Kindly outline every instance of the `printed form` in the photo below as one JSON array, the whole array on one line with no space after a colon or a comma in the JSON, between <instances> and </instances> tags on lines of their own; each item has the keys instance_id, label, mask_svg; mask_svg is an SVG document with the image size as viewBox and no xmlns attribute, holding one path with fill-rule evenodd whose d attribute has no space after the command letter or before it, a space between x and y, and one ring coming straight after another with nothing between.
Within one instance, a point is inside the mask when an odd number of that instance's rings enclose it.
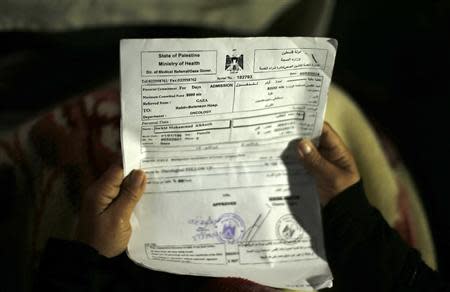
<instances>
[{"instance_id":1,"label":"printed form","mask_svg":"<svg viewBox=\"0 0 450 292\"><path fill-rule=\"evenodd\" d=\"M128 247L128 255L134 262L151 269L181 274L221 277L240 277L271 287L309 290L332 286L332 277L325 255L318 196L312 177L302 167L296 148L296 140L305 137L318 141L323 124L328 90L331 79L337 44L334 39L291 37L258 38L150 39L121 40L121 63L122 149L125 174L136 168L144 168L148 178L146 192L134 211L132 219L133 232Z\"/></svg>"}]
</instances>

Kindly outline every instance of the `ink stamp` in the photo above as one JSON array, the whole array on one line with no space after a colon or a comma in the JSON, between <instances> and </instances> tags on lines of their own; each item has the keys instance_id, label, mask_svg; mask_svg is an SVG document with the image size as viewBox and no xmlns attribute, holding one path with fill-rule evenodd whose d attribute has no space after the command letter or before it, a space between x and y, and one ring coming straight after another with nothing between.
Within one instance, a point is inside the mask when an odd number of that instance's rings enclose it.
<instances>
[{"instance_id":1,"label":"ink stamp","mask_svg":"<svg viewBox=\"0 0 450 292\"><path fill-rule=\"evenodd\" d=\"M304 233L302 228L295 218L290 214L287 214L279 218L276 224L276 234L278 239L283 242L288 243L295 242L301 239Z\"/></svg>"},{"instance_id":2,"label":"ink stamp","mask_svg":"<svg viewBox=\"0 0 450 292\"><path fill-rule=\"evenodd\" d=\"M240 216L236 214L232 213L225 213L218 218L216 226L219 240L223 242L233 244L239 242L243 235L245 231L245 226L244 222Z\"/></svg>"}]
</instances>

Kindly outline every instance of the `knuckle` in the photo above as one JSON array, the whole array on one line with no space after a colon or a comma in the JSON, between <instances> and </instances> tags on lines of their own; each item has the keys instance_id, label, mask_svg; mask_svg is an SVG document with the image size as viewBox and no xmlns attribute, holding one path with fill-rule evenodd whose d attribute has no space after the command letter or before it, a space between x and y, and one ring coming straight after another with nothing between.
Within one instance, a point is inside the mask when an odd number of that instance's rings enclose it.
<instances>
[{"instance_id":1,"label":"knuckle","mask_svg":"<svg viewBox=\"0 0 450 292\"><path fill-rule=\"evenodd\" d=\"M114 226L119 227L119 229L127 228L126 227L126 226L128 223L126 219L121 215L117 215L119 216L112 216L114 217L110 220L113 221L110 223Z\"/></svg>"},{"instance_id":2,"label":"knuckle","mask_svg":"<svg viewBox=\"0 0 450 292\"><path fill-rule=\"evenodd\" d=\"M325 162L326 162L322 157L318 156L316 160L316 164L318 168L322 169L325 168L326 164Z\"/></svg>"},{"instance_id":3,"label":"knuckle","mask_svg":"<svg viewBox=\"0 0 450 292\"><path fill-rule=\"evenodd\" d=\"M122 193L130 200L134 202L138 201L139 200L139 196L137 190L134 189L127 185L126 185L122 187Z\"/></svg>"},{"instance_id":4,"label":"knuckle","mask_svg":"<svg viewBox=\"0 0 450 292\"><path fill-rule=\"evenodd\" d=\"M316 167L320 167L323 166L324 161L322 159L317 153L311 153L310 156L309 162L312 166Z\"/></svg>"}]
</instances>

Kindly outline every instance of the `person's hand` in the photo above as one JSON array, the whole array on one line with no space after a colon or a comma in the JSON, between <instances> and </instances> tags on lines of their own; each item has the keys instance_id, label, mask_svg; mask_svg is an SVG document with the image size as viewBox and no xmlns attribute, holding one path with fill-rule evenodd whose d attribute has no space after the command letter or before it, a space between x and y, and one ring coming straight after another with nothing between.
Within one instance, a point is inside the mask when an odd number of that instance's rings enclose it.
<instances>
[{"instance_id":1,"label":"person's hand","mask_svg":"<svg viewBox=\"0 0 450 292\"><path fill-rule=\"evenodd\" d=\"M298 150L300 158L303 162L305 167L315 178L319 193L322 206L324 206L334 197L352 185L359 181L360 177L356 164L352 155L338 135L326 121L324 125L318 149L315 146L311 141L303 139L298 142Z\"/></svg>"},{"instance_id":2,"label":"person's hand","mask_svg":"<svg viewBox=\"0 0 450 292\"><path fill-rule=\"evenodd\" d=\"M134 170L124 180L123 175L123 169L119 166L113 165L89 188L82 199L79 221L76 232L75 239L89 245L94 248L101 254L107 257L113 257L118 255L125 251L131 235L130 217L135 206L141 197L145 189L146 183L145 173L141 170Z\"/></svg>"}]
</instances>

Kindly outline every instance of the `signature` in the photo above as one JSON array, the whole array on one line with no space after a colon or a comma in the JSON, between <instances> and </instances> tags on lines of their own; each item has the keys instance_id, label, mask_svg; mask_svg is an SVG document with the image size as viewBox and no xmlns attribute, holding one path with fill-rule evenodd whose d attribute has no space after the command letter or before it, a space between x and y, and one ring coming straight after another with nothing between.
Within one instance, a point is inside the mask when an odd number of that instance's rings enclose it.
<instances>
[{"instance_id":1,"label":"signature","mask_svg":"<svg viewBox=\"0 0 450 292\"><path fill-rule=\"evenodd\" d=\"M199 232L193 235L192 238L194 241L198 241L212 239L217 239L218 237L218 232L216 231L212 232Z\"/></svg>"},{"instance_id":2,"label":"signature","mask_svg":"<svg viewBox=\"0 0 450 292\"><path fill-rule=\"evenodd\" d=\"M191 237L195 241L199 241L213 239L217 239L218 237L218 233L216 229L218 221L218 219L215 219L210 216L206 218L196 217L188 220L187 223L195 226L195 234Z\"/></svg>"},{"instance_id":3,"label":"signature","mask_svg":"<svg viewBox=\"0 0 450 292\"><path fill-rule=\"evenodd\" d=\"M245 244L251 242L257 233L260 229L262 225L263 224L270 213L271 212L271 208L269 208L266 213L267 214L259 214L253 224L247 229L243 235L241 242Z\"/></svg>"},{"instance_id":4,"label":"signature","mask_svg":"<svg viewBox=\"0 0 450 292\"><path fill-rule=\"evenodd\" d=\"M204 219L200 217L196 217L188 220L188 224L190 224L198 226L202 226L215 225L218 221L218 219L214 219L210 216L207 217L209 218Z\"/></svg>"}]
</instances>

